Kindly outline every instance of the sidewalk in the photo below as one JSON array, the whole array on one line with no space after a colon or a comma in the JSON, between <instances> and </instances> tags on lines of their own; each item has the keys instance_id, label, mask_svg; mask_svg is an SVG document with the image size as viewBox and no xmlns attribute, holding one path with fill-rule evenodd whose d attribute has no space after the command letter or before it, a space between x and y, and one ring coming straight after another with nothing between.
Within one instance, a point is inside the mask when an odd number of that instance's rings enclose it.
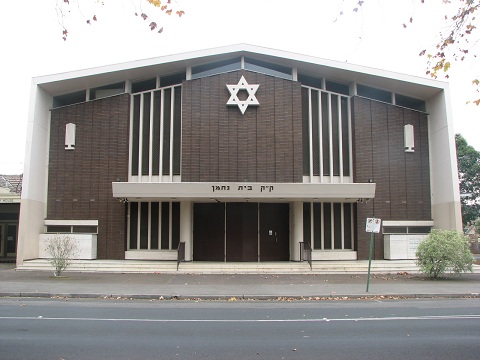
<instances>
[{"instance_id":1,"label":"sidewalk","mask_svg":"<svg viewBox=\"0 0 480 360\"><path fill-rule=\"evenodd\" d=\"M94 298L105 297L147 299L194 299L215 300L243 299L262 300L291 299L350 299L381 296L414 298L419 297L480 297L480 273L466 273L459 277L451 275L444 279L433 281L421 275L415 274L380 275L371 274L369 292L366 293L367 275L345 274L313 275L280 275L264 274L242 275L141 274L101 273L91 273L65 272L65 277L55 278L51 271L16 271L13 264L0 264L0 297L71 297Z\"/></svg>"}]
</instances>

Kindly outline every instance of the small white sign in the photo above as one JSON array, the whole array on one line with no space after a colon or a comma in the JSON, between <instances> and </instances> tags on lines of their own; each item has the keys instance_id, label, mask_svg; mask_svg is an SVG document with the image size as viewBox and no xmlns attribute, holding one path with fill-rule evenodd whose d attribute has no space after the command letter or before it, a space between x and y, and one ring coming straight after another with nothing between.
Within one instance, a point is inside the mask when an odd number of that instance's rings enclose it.
<instances>
[{"instance_id":1,"label":"small white sign","mask_svg":"<svg viewBox=\"0 0 480 360\"><path fill-rule=\"evenodd\" d=\"M381 223L381 219L377 218L367 218L366 225L366 232L372 233L379 233L380 231Z\"/></svg>"}]
</instances>

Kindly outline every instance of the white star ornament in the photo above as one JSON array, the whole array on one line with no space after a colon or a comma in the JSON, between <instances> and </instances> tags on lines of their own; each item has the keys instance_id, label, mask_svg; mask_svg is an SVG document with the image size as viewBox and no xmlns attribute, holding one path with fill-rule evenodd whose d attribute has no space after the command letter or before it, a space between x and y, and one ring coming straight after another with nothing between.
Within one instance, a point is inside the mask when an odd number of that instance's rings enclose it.
<instances>
[{"instance_id":1,"label":"white star ornament","mask_svg":"<svg viewBox=\"0 0 480 360\"><path fill-rule=\"evenodd\" d=\"M226 104L229 105L238 106L243 116L249 105L252 106L258 106L259 103L255 95L259 87L259 84L253 85L249 85L243 75L239 81L237 85L226 85L230 93L230 97ZM247 100L240 100L238 97L238 91L243 90L247 91L248 95Z\"/></svg>"}]
</instances>

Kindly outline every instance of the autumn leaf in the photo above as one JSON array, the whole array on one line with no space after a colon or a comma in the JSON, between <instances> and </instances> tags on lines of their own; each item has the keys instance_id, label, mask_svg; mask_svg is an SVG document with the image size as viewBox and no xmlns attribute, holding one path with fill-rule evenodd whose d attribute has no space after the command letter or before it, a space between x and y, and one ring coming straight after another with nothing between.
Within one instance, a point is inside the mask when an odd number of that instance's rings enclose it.
<instances>
[{"instance_id":1,"label":"autumn leaf","mask_svg":"<svg viewBox=\"0 0 480 360\"><path fill-rule=\"evenodd\" d=\"M148 3L156 7L166 15L171 15L175 10L175 14L179 17L185 16L185 11L175 8L174 4L172 8L172 3L177 3L171 0L167 0L163 1L159 0L139 0L139 2ZM69 27L65 25L65 21L68 17L68 15L72 10L70 5L70 0L56 0L57 4L56 7L61 21L59 21L63 31L62 34L62 39L67 41L68 33L66 29ZM158 30L158 20L153 21L153 19L144 12L140 12L134 11L134 16L140 16L144 20L149 20L148 27L149 25L150 30ZM87 25L92 25L92 21L98 21L96 14L83 19ZM103 1L97 0L93 0L100 5L104 5ZM160 33L163 31L163 27L157 31ZM358 2L363 4L363 1Z\"/></svg>"},{"instance_id":2,"label":"autumn leaf","mask_svg":"<svg viewBox=\"0 0 480 360\"><path fill-rule=\"evenodd\" d=\"M161 3L161 1L159 0L147 0L148 2L157 7L160 7Z\"/></svg>"}]
</instances>

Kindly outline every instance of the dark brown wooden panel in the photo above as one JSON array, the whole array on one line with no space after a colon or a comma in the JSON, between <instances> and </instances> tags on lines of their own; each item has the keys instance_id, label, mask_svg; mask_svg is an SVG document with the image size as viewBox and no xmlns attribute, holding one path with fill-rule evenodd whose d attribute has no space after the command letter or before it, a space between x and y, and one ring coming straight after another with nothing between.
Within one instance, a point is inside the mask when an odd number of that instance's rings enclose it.
<instances>
[{"instance_id":1,"label":"dark brown wooden panel","mask_svg":"<svg viewBox=\"0 0 480 360\"><path fill-rule=\"evenodd\" d=\"M69 106L52 110L51 119L47 218L52 219L64 219L68 220L83 219L94 219L99 221L97 254L99 259L124 259L126 238L125 213L125 205L114 199L112 192L112 181L127 181L128 176L129 111L130 95L124 94L116 96ZM68 151L64 149L65 127L67 123L74 123L76 127L76 149Z\"/></svg>"},{"instance_id":2,"label":"dark brown wooden panel","mask_svg":"<svg viewBox=\"0 0 480 360\"><path fill-rule=\"evenodd\" d=\"M260 240L260 261L289 261L289 204L277 203L262 203L260 206L260 222L259 226Z\"/></svg>"},{"instance_id":3,"label":"dark brown wooden panel","mask_svg":"<svg viewBox=\"0 0 480 360\"><path fill-rule=\"evenodd\" d=\"M250 182L302 182L302 153L300 83L247 71L238 71L184 82L183 101L186 105L183 109L182 118L183 125L182 164L182 181L189 182L223 181ZM250 106L243 116L237 107L225 105L230 96L226 84L237 84L243 74L248 83L260 85L256 94L261 106ZM193 98L186 99L187 95Z\"/></svg>"},{"instance_id":4,"label":"dark brown wooden panel","mask_svg":"<svg viewBox=\"0 0 480 360\"><path fill-rule=\"evenodd\" d=\"M428 124L426 114L364 98L354 97L352 107L354 156L354 182L366 182L371 178L376 184L376 190L375 199L365 204L358 204L356 226L357 241L355 245L360 259L368 259L369 245L369 234L364 232L366 218L374 216L386 220L431 220L430 183L429 171ZM414 125L415 150L412 154L404 151L404 128L406 124ZM383 258L383 234L376 234L374 252L376 260Z\"/></svg>"},{"instance_id":5,"label":"dark brown wooden panel","mask_svg":"<svg viewBox=\"0 0 480 360\"><path fill-rule=\"evenodd\" d=\"M196 203L194 206L194 216L193 249L193 257L194 261L224 261L225 237L225 203Z\"/></svg>"},{"instance_id":6,"label":"dark brown wooden panel","mask_svg":"<svg viewBox=\"0 0 480 360\"><path fill-rule=\"evenodd\" d=\"M258 260L258 203L228 203L226 217L227 221L226 232L227 230L226 241L226 261L247 261L254 262Z\"/></svg>"}]
</instances>

